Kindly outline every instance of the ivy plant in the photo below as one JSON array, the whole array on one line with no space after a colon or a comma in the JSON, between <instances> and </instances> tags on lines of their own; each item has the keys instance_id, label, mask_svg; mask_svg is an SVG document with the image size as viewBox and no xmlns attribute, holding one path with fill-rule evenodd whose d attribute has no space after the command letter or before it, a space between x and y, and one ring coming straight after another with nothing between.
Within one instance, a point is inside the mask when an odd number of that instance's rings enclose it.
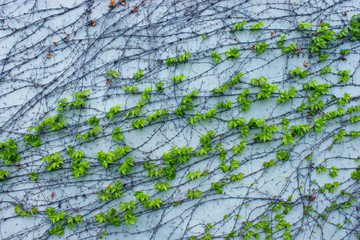
<instances>
[{"instance_id":1,"label":"ivy plant","mask_svg":"<svg viewBox=\"0 0 360 240\"><path fill-rule=\"evenodd\" d=\"M10 164L20 160L21 158L20 153L17 152L17 142L13 141L12 137L11 136L8 140L0 143L0 158L3 158L5 164Z\"/></svg>"},{"instance_id":2,"label":"ivy plant","mask_svg":"<svg viewBox=\"0 0 360 240\"><path fill-rule=\"evenodd\" d=\"M254 45L254 48L258 55L259 54L263 52L267 49L268 45L264 42L266 41L262 41L262 42L261 44L257 43Z\"/></svg>"},{"instance_id":3,"label":"ivy plant","mask_svg":"<svg viewBox=\"0 0 360 240\"><path fill-rule=\"evenodd\" d=\"M143 69L140 68L134 75L134 79L136 80L142 77L143 75Z\"/></svg>"},{"instance_id":4,"label":"ivy plant","mask_svg":"<svg viewBox=\"0 0 360 240\"><path fill-rule=\"evenodd\" d=\"M107 116L110 120L116 115L114 114L118 113L122 106L123 105L118 104L110 108L108 112L106 114L106 118Z\"/></svg>"},{"instance_id":5,"label":"ivy plant","mask_svg":"<svg viewBox=\"0 0 360 240\"><path fill-rule=\"evenodd\" d=\"M246 23L246 21L245 20L241 20L243 21L239 23L235 23L232 27L233 32L234 31L238 30L242 30L244 27Z\"/></svg>"},{"instance_id":6,"label":"ivy plant","mask_svg":"<svg viewBox=\"0 0 360 240\"><path fill-rule=\"evenodd\" d=\"M262 26L263 28L263 21L259 21L259 22L250 26L250 29L253 30L257 30L261 28Z\"/></svg>"},{"instance_id":7,"label":"ivy plant","mask_svg":"<svg viewBox=\"0 0 360 240\"><path fill-rule=\"evenodd\" d=\"M25 141L25 145L26 147L29 143L30 144L34 147L36 147L40 146L41 142L41 137L36 135L36 133L34 134L27 133L23 139L24 143Z\"/></svg>"},{"instance_id":8,"label":"ivy plant","mask_svg":"<svg viewBox=\"0 0 360 240\"><path fill-rule=\"evenodd\" d=\"M109 77L114 77L115 78L119 76L118 72L114 70L111 69L104 74Z\"/></svg>"},{"instance_id":9,"label":"ivy plant","mask_svg":"<svg viewBox=\"0 0 360 240\"><path fill-rule=\"evenodd\" d=\"M217 51L213 51L212 54L212 58L215 63L216 63L221 60L221 58Z\"/></svg>"},{"instance_id":10,"label":"ivy plant","mask_svg":"<svg viewBox=\"0 0 360 240\"><path fill-rule=\"evenodd\" d=\"M179 75L175 75L170 79L175 83L182 82L184 80L185 76L183 73Z\"/></svg>"},{"instance_id":11,"label":"ivy plant","mask_svg":"<svg viewBox=\"0 0 360 240\"><path fill-rule=\"evenodd\" d=\"M85 106L85 101L86 101L88 96L86 95L91 92L89 90L85 90L73 94L74 101L69 103L68 106L71 108L81 108Z\"/></svg>"},{"instance_id":12,"label":"ivy plant","mask_svg":"<svg viewBox=\"0 0 360 240\"><path fill-rule=\"evenodd\" d=\"M232 48L230 48L226 51L225 56L229 58L236 58L240 57L240 54L238 49L234 47Z\"/></svg>"},{"instance_id":13,"label":"ivy plant","mask_svg":"<svg viewBox=\"0 0 360 240\"><path fill-rule=\"evenodd\" d=\"M46 161L47 163L45 170L48 171L54 170L60 168L61 168L64 163L62 158L59 153L60 152L56 152L53 154L48 154L41 159L41 161Z\"/></svg>"}]
</instances>

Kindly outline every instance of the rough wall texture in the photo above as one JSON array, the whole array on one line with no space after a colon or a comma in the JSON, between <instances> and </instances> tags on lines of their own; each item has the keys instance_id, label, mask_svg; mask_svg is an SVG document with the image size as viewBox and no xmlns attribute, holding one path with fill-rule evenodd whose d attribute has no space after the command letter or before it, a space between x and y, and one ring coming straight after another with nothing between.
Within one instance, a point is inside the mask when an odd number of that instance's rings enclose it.
<instances>
[{"instance_id":1,"label":"rough wall texture","mask_svg":"<svg viewBox=\"0 0 360 240\"><path fill-rule=\"evenodd\" d=\"M2 0L0 7L0 141L7 141L10 137L18 143L16 151L22 159L6 164L1 160L0 168L8 173L0 183L0 239L95 239L101 236L107 239L187 239L193 236L197 239L239 238L282 239L357 239L359 235L359 181L355 179L360 155L358 134L359 94L359 40L350 30L342 37L337 35L349 27L352 15L359 13L359 1L308 0L286 1L155 0L114 2L113 8L110 1ZM122 183L121 197L100 200L117 180ZM58 151L64 163L51 170L43 158ZM40 146L25 145L24 136L35 133L42 138ZM68 217L82 214L82 222L64 230L60 237ZM72 174L84 159L90 165L84 176ZM86 133L95 127L87 121L95 115L99 120L97 133L86 138ZM330 34L318 51L309 49L319 37ZM190 150L189 159L179 159L175 146ZM90 90L78 108L74 94L86 90ZM118 206L136 200L135 210L123 212ZM53 223L48 215L62 210L68 214ZM63 127L51 129L61 118L49 119L60 113L66 122ZM112 151L116 156L106 168L101 156L101 150L109 159ZM170 183L166 192L154 188L159 181ZM105 115L117 104L123 105L111 119ZM133 214L137 219L134 224L125 225L126 214ZM113 140L114 127L120 127L123 139ZM21 210L28 212L33 206L38 214L20 217ZM225 52L234 47L238 49L240 56L231 57ZM73 151L85 153L79 161L67 148L73 145ZM129 145L131 152L120 154L114 150ZM58 101L67 97L63 110L58 110ZM263 41L268 45L264 52L256 51ZM164 113L155 120L150 117L159 109ZM49 121L37 129L28 130L30 126L39 126L46 117ZM310 22L313 26L300 28L299 22ZM163 80L163 91L157 91L156 84ZM134 85L139 88L132 93L124 89ZM148 199L142 201L138 191L148 194ZM178 58L172 64L165 64L168 57ZM283 51L293 42L297 45L287 52ZM290 97L289 87L294 87L297 93ZM215 64L213 51L222 58ZM278 41L282 33L286 35L283 45ZM185 75L182 80L174 81L171 77ZM239 126L233 127L231 120L238 119ZM245 19L245 26L232 29ZM161 199L160 209L155 205L157 197ZM38 179L32 179L28 173L38 174ZM192 53L188 58L180 59L186 52ZM150 176L152 171L159 173L162 177ZM108 215L101 224L101 212ZM149 97L142 93L150 86ZM143 70L136 79L133 74ZM252 100L248 110L246 102ZM132 171L126 171L126 163ZM338 72L350 69L349 73ZM205 116L214 107L213 113Z\"/></svg>"}]
</instances>

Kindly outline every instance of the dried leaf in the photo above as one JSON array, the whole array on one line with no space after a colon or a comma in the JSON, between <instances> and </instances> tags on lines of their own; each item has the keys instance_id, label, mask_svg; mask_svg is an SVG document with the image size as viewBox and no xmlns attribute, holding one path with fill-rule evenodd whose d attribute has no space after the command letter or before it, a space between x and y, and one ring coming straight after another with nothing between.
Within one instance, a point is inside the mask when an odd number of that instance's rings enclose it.
<instances>
[{"instance_id":1,"label":"dried leaf","mask_svg":"<svg viewBox=\"0 0 360 240\"><path fill-rule=\"evenodd\" d=\"M106 83L108 85L111 81L111 79L108 79Z\"/></svg>"},{"instance_id":2,"label":"dried leaf","mask_svg":"<svg viewBox=\"0 0 360 240\"><path fill-rule=\"evenodd\" d=\"M254 43L252 44L250 49L254 49L255 45Z\"/></svg>"},{"instance_id":3,"label":"dried leaf","mask_svg":"<svg viewBox=\"0 0 360 240\"><path fill-rule=\"evenodd\" d=\"M116 4L114 0L110 0L109 6L107 7L111 8L115 6Z\"/></svg>"},{"instance_id":4,"label":"dried leaf","mask_svg":"<svg viewBox=\"0 0 360 240\"><path fill-rule=\"evenodd\" d=\"M55 195L54 191L53 193L52 191L51 198L52 199L53 199Z\"/></svg>"},{"instance_id":5,"label":"dried leaf","mask_svg":"<svg viewBox=\"0 0 360 240\"><path fill-rule=\"evenodd\" d=\"M275 32L271 32L270 36L271 34L271 37L274 36Z\"/></svg>"},{"instance_id":6,"label":"dried leaf","mask_svg":"<svg viewBox=\"0 0 360 240\"><path fill-rule=\"evenodd\" d=\"M134 13L138 11L139 7L136 5L134 6L133 7L130 11L130 13Z\"/></svg>"},{"instance_id":7,"label":"dried leaf","mask_svg":"<svg viewBox=\"0 0 360 240\"><path fill-rule=\"evenodd\" d=\"M316 196L311 194L308 195L310 201L314 201L316 198Z\"/></svg>"},{"instance_id":8,"label":"dried leaf","mask_svg":"<svg viewBox=\"0 0 360 240\"><path fill-rule=\"evenodd\" d=\"M51 56L51 53L47 53L46 56L46 58L51 58L52 54Z\"/></svg>"},{"instance_id":9,"label":"dried leaf","mask_svg":"<svg viewBox=\"0 0 360 240\"><path fill-rule=\"evenodd\" d=\"M22 165L20 163L16 163L15 167L18 169L20 169Z\"/></svg>"},{"instance_id":10,"label":"dried leaf","mask_svg":"<svg viewBox=\"0 0 360 240\"><path fill-rule=\"evenodd\" d=\"M309 65L309 61L307 60L306 59L303 63L303 66L306 67Z\"/></svg>"},{"instance_id":11,"label":"dried leaf","mask_svg":"<svg viewBox=\"0 0 360 240\"><path fill-rule=\"evenodd\" d=\"M97 25L96 24L96 19L95 18L93 19L88 21L88 25L93 26Z\"/></svg>"}]
</instances>

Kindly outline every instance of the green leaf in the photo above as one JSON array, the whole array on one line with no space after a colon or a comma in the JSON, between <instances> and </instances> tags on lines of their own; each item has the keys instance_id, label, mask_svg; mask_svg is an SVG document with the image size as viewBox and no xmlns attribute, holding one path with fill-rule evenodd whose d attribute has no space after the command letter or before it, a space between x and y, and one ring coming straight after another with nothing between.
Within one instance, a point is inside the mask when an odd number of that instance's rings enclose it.
<instances>
[{"instance_id":1,"label":"green leaf","mask_svg":"<svg viewBox=\"0 0 360 240\"><path fill-rule=\"evenodd\" d=\"M212 54L212 58L215 63L216 63L221 60L221 58L219 54L215 51L213 51Z\"/></svg>"},{"instance_id":2,"label":"green leaf","mask_svg":"<svg viewBox=\"0 0 360 240\"><path fill-rule=\"evenodd\" d=\"M123 139L123 134L120 132L121 128L119 127L115 127L112 133L113 138L115 142L119 139Z\"/></svg>"},{"instance_id":3,"label":"green leaf","mask_svg":"<svg viewBox=\"0 0 360 240\"><path fill-rule=\"evenodd\" d=\"M34 171L35 172L30 172L28 173L30 177L31 178L35 180L38 179L39 174Z\"/></svg>"},{"instance_id":4,"label":"green leaf","mask_svg":"<svg viewBox=\"0 0 360 240\"><path fill-rule=\"evenodd\" d=\"M235 23L232 27L233 32L234 31L238 30L242 30L246 23L246 22L244 19L243 21L239 23Z\"/></svg>"},{"instance_id":5,"label":"green leaf","mask_svg":"<svg viewBox=\"0 0 360 240\"><path fill-rule=\"evenodd\" d=\"M60 235L64 234L65 226L61 226L63 225L60 223L57 225L56 225L53 227L49 229L49 233L55 235Z\"/></svg>"},{"instance_id":6,"label":"green leaf","mask_svg":"<svg viewBox=\"0 0 360 240\"><path fill-rule=\"evenodd\" d=\"M260 29L263 25L263 21L259 21L258 23L251 25L250 29L252 30L256 30Z\"/></svg>"},{"instance_id":7,"label":"green leaf","mask_svg":"<svg viewBox=\"0 0 360 240\"><path fill-rule=\"evenodd\" d=\"M106 215L103 214L103 212L101 212L99 213L94 216L96 221L98 221L100 223L107 222L107 219Z\"/></svg>"},{"instance_id":8,"label":"green leaf","mask_svg":"<svg viewBox=\"0 0 360 240\"><path fill-rule=\"evenodd\" d=\"M138 72L137 71L134 75L134 79L136 80L142 77L143 75L143 69L139 69Z\"/></svg>"},{"instance_id":9,"label":"green leaf","mask_svg":"<svg viewBox=\"0 0 360 240\"><path fill-rule=\"evenodd\" d=\"M233 47L234 48L229 48L226 52L226 54L225 52L226 57L231 58L236 58L240 57L240 54L237 48Z\"/></svg>"},{"instance_id":10,"label":"green leaf","mask_svg":"<svg viewBox=\"0 0 360 240\"><path fill-rule=\"evenodd\" d=\"M128 227L130 223L133 224L135 224L135 220L137 220L137 218L135 217L131 211L132 210L127 210L124 215L124 219L125 223L127 226Z\"/></svg>"}]
</instances>

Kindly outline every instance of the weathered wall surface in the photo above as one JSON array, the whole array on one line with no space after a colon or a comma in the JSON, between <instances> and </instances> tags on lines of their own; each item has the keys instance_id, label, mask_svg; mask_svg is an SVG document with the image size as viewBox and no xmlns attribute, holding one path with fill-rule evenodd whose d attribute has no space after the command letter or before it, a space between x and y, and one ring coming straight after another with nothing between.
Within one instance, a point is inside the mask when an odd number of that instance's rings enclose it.
<instances>
[{"instance_id":1,"label":"weathered wall surface","mask_svg":"<svg viewBox=\"0 0 360 240\"><path fill-rule=\"evenodd\" d=\"M357 239L359 235L359 182L356 178L359 154L359 139L350 135L358 135L359 93L359 43L354 30L346 33L353 15L359 13L359 1L263 1L169 0L125 1L109 8L109 1L1 1L0 40L0 141L6 141L11 137L18 143L16 151L22 160L7 164L0 162L4 180L0 180L0 239L95 239L101 236L107 239L188 239L192 236L197 239L218 239L226 237L282 239ZM89 167L83 177L72 174L79 166L66 151L70 144L76 152L82 150L85 154L79 161L87 160ZM42 128L29 130L29 126L37 126L48 117L61 113L66 122L62 128L52 130L44 124ZM99 152L108 153L126 145L132 147L129 153L116 156L106 169L99 160ZM98 194L117 181L122 183L121 197L102 201ZM169 166L166 155L174 146L192 148L187 160L181 163L176 154ZM54 170L46 171L47 163L41 158L59 152L63 162ZM45 210L48 206L67 213L63 219L53 224ZM61 237L48 232L62 233L68 217L82 214L82 221L71 229L65 227ZM69 103L76 101L72 94L86 90L90 91L78 109ZM40 146L25 145L23 137L35 133L42 138ZM99 119L99 129L95 136L81 137L95 126L87 122L93 115ZM191 53L186 61L166 65L166 58L180 56L186 52ZM138 202L132 212L119 210L119 206L130 201ZM148 194L147 207L133 195L138 191ZM324 35L328 38L318 51L309 48ZM150 177L151 170L144 168L144 163L154 165L161 177ZM112 106L123 105L113 118L105 117ZM124 174L119 170L130 156L133 166ZM112 134L115 127L120 127L123 138L114 142ZM132 213L136 217L135 224L126 225L124 215ZM153 121L148 117L159 109L169 111ZM159 181L170 183L166 192L154 188ZM213 108L213 116L193 122L194 116L201 116ZM264 42L268 45L265 51L257 53L255 44ZM228 57L226 52L234 46L241 56ZM37 208L37 214L21 217L21 210L29 212L32 207ZM202 135L214 131L209 141L200 142ZM294 87L297 93L290 97L282 91ZM139 87L132 95L124 88L135 85ZM58 110L58 101L67 97L63 110ZM214 50L222 57L216 64L212 58ZM161 199L160 209L150 206L157 198ZM231 129L231 120L238 118L240 126ZM241 96L252 102L247 112ZM233 25L246 21L242 29L233 30ZM190 197L189 190L202 191L199 196ZM300 29L299 22L313 24L309 28ZM286 53L283 49L293 42L297 45ZM234 85L230 81L241 71L242 75ZM313 80L317 81L309 90L303 85ZM174 82L171 77L185 75L182 81ZM293 77L289 72L298 67L302 69ZM144 71L139 79L133 78L140 68ZM110 215L99 223L100 212ZM282 46L278 41L282 34L287 35ZM164 89L159 92L155 85L161 81ZM143 93L146 87L152 88L147 98ZM143 117L144 127L134 128ZM225 86L221 94L210 91ZM341 76L341 70L349 70L348 77ZM141 100L138 114L130 114L139 104ZM33 172L39 176L34 180L28 175ZM284 117L289 120L288 127L284 126ZM116 76L105 75L112 69ZM253 29L260 20L259 29ZM350 49L346 55L341 49ZM319 124L324 118L323 129ZM344 37L337 35L343 30ZM271 95L262 98L262 93ZM179 111L181 104L185 110Z\"/></svg>"}]
</instances>

